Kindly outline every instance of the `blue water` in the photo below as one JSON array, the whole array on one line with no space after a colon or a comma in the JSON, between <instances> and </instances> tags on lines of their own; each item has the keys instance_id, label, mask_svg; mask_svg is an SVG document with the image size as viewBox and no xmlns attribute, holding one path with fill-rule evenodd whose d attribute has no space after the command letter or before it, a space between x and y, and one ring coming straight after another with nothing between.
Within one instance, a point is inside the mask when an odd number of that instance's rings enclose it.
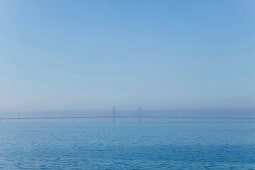
<instances>
[{"instance_id":1,"label":"blue water","mask_svg":"<svg viewBox=\"0 0 255 170\"><path fill-rule=\"evenodd\" d=\"M188 123L175 122L165 123L102 123L74 122L42 122L38 123L34 122L26 123L0 123L0 169L87 169L153 169L197 169L255 169L255 122L231 123L198 122Z\"/></svg>"}]
</instances>

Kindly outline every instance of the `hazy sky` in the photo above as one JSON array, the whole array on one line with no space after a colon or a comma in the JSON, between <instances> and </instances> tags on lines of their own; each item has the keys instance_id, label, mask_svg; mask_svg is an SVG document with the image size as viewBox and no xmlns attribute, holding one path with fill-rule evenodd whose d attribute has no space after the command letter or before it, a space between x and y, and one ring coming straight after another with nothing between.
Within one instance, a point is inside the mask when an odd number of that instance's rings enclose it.
<instances>
[{"instance_id":1,"label":"hazy sky","mask_svg":"<svg viewBox=\"0 0 255 170\"><path fill-rule=\"evenodd\" d=\"M10 111L76 110L109 108L113 105L123 108L133 108L137 107L170 109L175 108L255 108L255 0L177 0L173 1L167 0L58 0L0 0L0 112Z\"/></svg>"}]
</instances>

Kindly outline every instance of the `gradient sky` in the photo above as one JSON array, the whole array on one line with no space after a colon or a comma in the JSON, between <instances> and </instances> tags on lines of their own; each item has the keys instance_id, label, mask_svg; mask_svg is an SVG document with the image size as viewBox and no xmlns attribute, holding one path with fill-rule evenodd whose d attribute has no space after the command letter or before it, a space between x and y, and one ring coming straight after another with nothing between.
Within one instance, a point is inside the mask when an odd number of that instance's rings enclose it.
<instances>
[{"instance_id":1,"label":"gradient sky","mask_svg":"<svg viewBox=\"0 0 255 170\"><path fill-rule=\"evenodd\" d=\"M77 110L109 108L113 105L122 108L134 108L140 106L144 108L162 109L191 108L255 108L255 1L251 0L174 0L73 0L0 0L0 112L11 111Z\"/></svg>"}]
</instances>

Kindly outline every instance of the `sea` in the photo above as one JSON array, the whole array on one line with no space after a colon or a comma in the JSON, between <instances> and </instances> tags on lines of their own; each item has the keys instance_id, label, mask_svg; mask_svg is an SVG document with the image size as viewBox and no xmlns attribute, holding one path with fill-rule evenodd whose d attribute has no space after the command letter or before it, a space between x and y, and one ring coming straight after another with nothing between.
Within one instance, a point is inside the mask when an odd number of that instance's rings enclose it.
<instances>
[{"instance_id":1,"label":"sea","mask_svg":"<svg viewBox=\"0 0 255 170\"><path fill-rule=\"evenodd\" d=\"M255 169L255 121L233 121L229 120L219 121L194 121L184 120L161 122L157 121L137 122L104 122L75 120L67 121L56 121L14 121L0 122L0 169L13 170L33 169L36 170L74 170L164 170L179 170L183 169L192 170L209 169L222 170L226 169L249 170Z\"/></svg>"}]
</instances>

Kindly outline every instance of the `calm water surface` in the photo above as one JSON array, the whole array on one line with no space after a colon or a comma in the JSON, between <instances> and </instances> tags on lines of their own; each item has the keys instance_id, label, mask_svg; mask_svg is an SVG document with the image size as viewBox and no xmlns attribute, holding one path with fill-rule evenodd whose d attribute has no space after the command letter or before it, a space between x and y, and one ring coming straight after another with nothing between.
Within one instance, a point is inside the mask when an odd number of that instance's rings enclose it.
<instances>
[{"instance_id":1,"label":"calm water surface","mask_svg":"<svg viewBox=\"0 0 255 170\"><path fill-rule=\"evenodd\" d=\"M90 169L176 169L255 169L255 122L236 123L208 123L204 122L196 123L181 122L175 123L95 123L82 122L56 123L52 122L28 123L2 123L0 125L0 169Z\"/></svg>"}]
</instances>

